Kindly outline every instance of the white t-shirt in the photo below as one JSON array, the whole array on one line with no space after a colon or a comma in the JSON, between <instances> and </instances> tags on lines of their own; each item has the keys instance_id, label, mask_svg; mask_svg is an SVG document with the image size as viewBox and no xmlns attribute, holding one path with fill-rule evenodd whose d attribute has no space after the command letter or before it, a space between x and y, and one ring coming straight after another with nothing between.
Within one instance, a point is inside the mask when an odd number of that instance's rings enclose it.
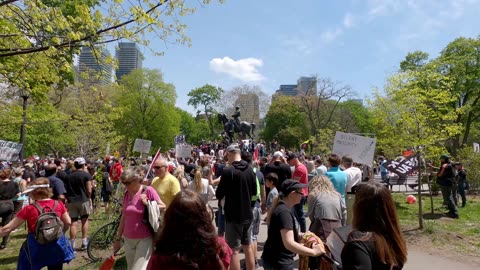
<instances>
[{"instance_id":1,"label":"white t-shirt","mask_svg":"<svg viewBox=\"0 0 480 270\"><path fill-rule=\"evenodd\" d=\"M214 189L213 188L209 183L208 179L202 178L201 181L201 190L200 192L196 191L195 185L195 181L191 181L189 184L188 189L192 190L192 191L196 192L201 196L205 203L206 203L214 197L215 193Z\"/></svg>"},{"instance_id":2,"label":"white t-shirt","mask_svg":"<svg viewBox=\"0 0 480 270\"><path fill-rule=\"evenodd\" d=\"M347 175L347 179L346 192L351 192L352 187L356 185L362 181L362 171L358 168L353 166L349 168L344 170L344 171Z\"/></svg>"}]
</instances>

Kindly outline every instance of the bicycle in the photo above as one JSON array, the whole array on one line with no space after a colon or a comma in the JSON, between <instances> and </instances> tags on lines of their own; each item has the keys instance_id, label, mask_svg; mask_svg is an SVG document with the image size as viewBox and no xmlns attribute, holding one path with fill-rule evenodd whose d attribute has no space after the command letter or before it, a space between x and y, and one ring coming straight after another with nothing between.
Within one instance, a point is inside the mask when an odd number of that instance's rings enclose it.
<instances>
[{"instance_id":1,"label":"bicycle","mask_svg":"<svg viewBox=\"0 0 480 270\"><path fill-rule=\"evenodd\" d=\"M101 261L111 256L113 243L117 235L118 228L120 224L122 204L118 199L114 198L113 199L112 203L116 206L114 212L117 217L113 221L106 224L99 228L93 235L90 239L87 246L87 253L89 258L93 261ZM116 250L115 255L123 255L124 251L121 249L117 251Z\"/></svg>"}]
</instances>

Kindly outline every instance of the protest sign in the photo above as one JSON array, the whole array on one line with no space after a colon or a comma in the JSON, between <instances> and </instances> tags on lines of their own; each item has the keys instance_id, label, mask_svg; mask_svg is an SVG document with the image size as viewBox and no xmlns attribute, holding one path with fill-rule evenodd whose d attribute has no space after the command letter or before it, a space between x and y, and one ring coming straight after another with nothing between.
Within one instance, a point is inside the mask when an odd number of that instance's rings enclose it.
<instances>
[{"instance_id":1,"label":"protest sign","mask_svg":"<svg viewBox=\"0 0 480 270\"><path fill-rule=\"evenodd\" d=\"M138 139L135 139L134 148L133 146L133 151L143 153L149 153L151 147L152 141L140 139L136 138Z\"/></svg>"},{"instance_id":2,"label":"protest sign","mask_svg":"<svg viewBox=\"0 0 480 270\"><path fill-rule=\"evenodd\" d=\"M186 143L185 136L186 135L181 134L183 135L179 135L175 136L174 143L177 144L184 144Z\"/></svg>"},{"instance_id":3,"label":"protest sign","mask_svg":"<svg viewBox=\"0 0 480 270\"><path fill-rule=\"evenodd\" d=\"M189 158L191 155L192 147L191 145L183 144L177 144L175 147L175 154L177 158Z\"/></svg>"},{"instance_id":4,"label":"protest sign","mask_svg":"<svg viewBox=\"0 0 480 270\"><path fill-rule=\"evenodd\" d=\"M478 143L473 143L474 152L475 152L479 153L480 151L480 144Z\"/></svg>"},{"instance_id":5,"label":"protest sign","mask_svg":"<svg viewBox=\"0 0 480 270\"><path fill-rule=\"evenodd\" d=\"M0 160L5 161L14 161L18 160L19 156L19 154L23 146L22 144L8 141L0 140Z\"/></svg>"},{"instance_id":6,"label":"protest sign","mask_svg":"<svg viewBox=\"0 0 480 270\"><path fill-rule=\"evenodd\" d=\"M392 172L396 174L401 178L405 178L410 174L417 170L418 166L418 160L416 156L412 155L408 157L401 156L394 160L387 160L384 166L387 170Z\"/></svg>"},{"instance_id":7,"label":"protest sign","mask_svg":"<svg viewBox=\"0 0 480 270\"><path fill-rule=\"evenodd\" d=\"M342 156L348 155L352 157L353 161L360 164L372 165L373 161L376 142L375 138L371 138L348 133L345 133L337 131L335 136L333 148L333 153Z\"/></svg>"}]
</instances>

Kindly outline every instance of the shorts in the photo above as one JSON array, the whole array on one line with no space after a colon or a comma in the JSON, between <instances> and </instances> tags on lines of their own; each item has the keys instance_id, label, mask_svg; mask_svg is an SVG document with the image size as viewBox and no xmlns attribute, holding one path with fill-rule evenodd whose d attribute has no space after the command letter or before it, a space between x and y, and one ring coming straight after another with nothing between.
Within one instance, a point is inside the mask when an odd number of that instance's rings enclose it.
<instances>
[{"instance_id":1,"label":"shorts","mask_svg":"<svg viewBox=\"0 0 480 270\"><path fill-rule=\"evenodd\" d=\"M242 245L251 245L251 238L252 234L251 229L251 221L244 224L233 223L226 221L225 224L225 238L227 243L231 249L235 250L239 250Z\"/></svg>"},{"instance_id":2,"label":"shorts","mask_svg":"<svg viewBox=\"0 0 480 270\"><path fill-rule=\"evenodd\" d=\"M252 209L253 215L252 224L251 222L252 240L256 242L259 231L260 225L262 212L261 207L253 207Z\"/></svg>"},{"instance_id":3,"label":"shorts","mask_svg":"<svg viewBox=\"0 0 480 270\"><path fill-rule=\"evenodd\" d=\"M88 202L78 202L68 203L67 206L68 213L73 221L75 221L79 219L80 218L88 218L88 217L90 213L90 202L86 201Z\"/></svg>"}]
</instances>

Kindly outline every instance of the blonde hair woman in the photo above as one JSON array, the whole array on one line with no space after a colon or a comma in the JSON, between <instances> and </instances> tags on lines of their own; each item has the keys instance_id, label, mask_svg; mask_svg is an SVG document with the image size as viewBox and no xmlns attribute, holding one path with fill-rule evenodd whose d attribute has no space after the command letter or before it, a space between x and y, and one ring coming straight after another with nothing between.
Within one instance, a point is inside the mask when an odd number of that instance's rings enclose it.
<instances>
[{"instance_id":1,"label":"blonde hair woman","mask_svg":"<svg viewBox=\"0 0 480 270\"><path fill-rule=\"evenodd\" d=\"M209 173L209 170L203 170L202 167L196 167L195 169L194 180L189 184L188 189L189 189L195 192L200 195L200 196L206 204L207 204L210 199L212 199L215 194L215 192L209 182L207 178Z\"/></svg>"},{"instance_id":2,"label":"blonde hair woman","mask_svg":"<svg viewBox=\"0 0 480 270\"><path fill-rule=\"evenodd\" d=\"M341 227L342 225L344 206L342 202L341 196L335 189L332 183L328 177L324 175L318 175L313 177L309 185L309 194L307 199L308 207L308 215L311 221L311 224L309 230L317 235L324 242L332 230L337 227Z\"/></svg>"},{"instance_id":3,"label":"blonde hair woman","mask_svg":"<svg viewBox=\"0 0 480 270\"><path fill-rule=\"evenodd\" d=\"M182 190L186 189L187 188L189 183L185 175L185 169L184 165L179 165L175 170L173 174L174 177L178 179L181 189Z\"/></svg>"},{"instance_id":4,"label":"blonde hair woman","mask_svg":"<svg viewBox=\"0 0 480 270\"><path fill-rule=\"evenodd\" d=\"M71 226L71 219L63 203L59 201L52 200L52 190L49 186L49 178L42 177L30 182L28 189L33 189L28 195L34 202L20 210L14 219L5 226L0 229L0 236L7 234L21 225L26 221L28 230L27 238L20 250L19 259L17 269L40 269L47 266L49 270L55 270L62 269L63 263L67 263L74 259L74 253L69 241L64 234L56 241L42 245L38 243L35 237L35 232L37 220L40 215L39 210L37 207L46 212L54 211L63 223L63 233Z\"/></svg>"}]
</instances>

